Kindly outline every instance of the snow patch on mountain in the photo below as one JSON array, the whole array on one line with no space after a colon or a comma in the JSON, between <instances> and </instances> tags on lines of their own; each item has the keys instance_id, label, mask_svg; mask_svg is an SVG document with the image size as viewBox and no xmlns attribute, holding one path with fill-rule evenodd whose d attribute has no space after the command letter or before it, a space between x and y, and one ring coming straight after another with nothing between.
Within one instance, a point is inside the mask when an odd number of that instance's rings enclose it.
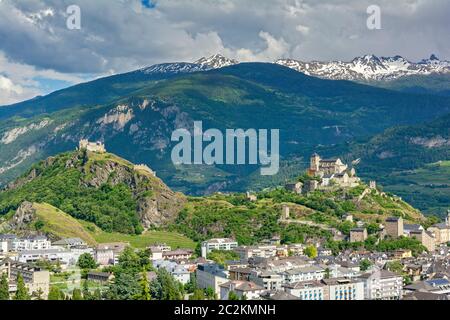
<instances>
[{"instance_id":1,"label":"snow patch on mountain","mask_svg":"<svg viewBox=\"0 0 450 320\"><path fill-rule=\"evenodd\" d=\"M154 65L146 68L141 69L138 71L145 74L168 73L173 74L177 74L197 72L210 70L212 68L193 63L187 63L181 62L179 63L167 63Z\"/></svg>"},{"instance_id":2,"label":"snow patch on mountain","mask_svg":"<svg viewBox=\"0 0 450 320\"><path fill-rule=\"evenodd\" d=\"M225 67L235 65L240 63L236 60L227 58L219 54L216 54L209 57L204 57L194 62L194 63L203 67L214 69L217 69Z\"/></svg>"},{"instance_id":3,"label":"snow patch on mountain","mask_svg":"<svg viewBox=\"0 0 450 320\"><path fill-rule=\"evenodd\" d=\"M400 56L388 57L378 57L374 55L367 55L358 57L349 62L338 61L324 62L316 61L306 62L290 59L281 59L274 62L279 64L309 75L327 79L338 80L368 81L375 80L393 80L402 77L412 75L424 75L450 73L450 61L441 61L434 55L417 63L411 62Z\"/></svg>"}]
</instances>

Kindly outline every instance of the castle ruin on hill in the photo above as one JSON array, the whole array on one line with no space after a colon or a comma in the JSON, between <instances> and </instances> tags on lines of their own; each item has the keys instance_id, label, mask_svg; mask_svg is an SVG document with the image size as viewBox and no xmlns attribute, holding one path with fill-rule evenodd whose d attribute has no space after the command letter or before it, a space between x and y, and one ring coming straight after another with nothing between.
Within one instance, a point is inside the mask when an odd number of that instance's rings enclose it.
<instances>
[{"instance_id":1,"label":"castle ruin on hill","mask_svg":"<svg viewBox=\"0 0 450 320\"><path fill-rule=\"evenodd\" d=\"M95 142L91 142L86 139L81 139L79 142L79 150L86 150L91 152L102 153L106 153L106 149L104 144L103 143L99 141Z\"/></svg>"}]
</instances>

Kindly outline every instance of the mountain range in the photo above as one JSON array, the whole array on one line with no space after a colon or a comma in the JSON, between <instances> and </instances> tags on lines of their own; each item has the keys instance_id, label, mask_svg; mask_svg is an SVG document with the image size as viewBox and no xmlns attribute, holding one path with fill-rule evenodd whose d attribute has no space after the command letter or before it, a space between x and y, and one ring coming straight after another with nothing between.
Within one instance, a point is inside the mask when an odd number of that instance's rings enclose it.
<instances>
[{"instance_id":1,"label":"mountain range","mask_svg":"<svg viewBox=\"0 0 450 320\"><path fill-rule=\"evenodd\" d=\"M165 183L174 189L192 194L203 194L218 191L240 191L278 185L294 177L307 166L309 155L318 149L328 156L359 157L355 143L361 142L361 147L370 139L397 127L417 126L434 121L450 113L450 99L445 95L435 94L430 88L434 86L427 80L432 77L445 76L448 69L434 73L402 77L392 81L420 76L425 77L428 87L421 90L390 90L350 81L324 79L308 75L276 63L242 63L217 55L192 63L172 63L162 64L81 84L11 106L0 107L0 184L4 185L23 173L34 162L59 153L75 149L80 139L99 140L104 142L108 150L135 163L144 163L156 170ZM230 128L280 129L282 166L278 176L264 178L256 175L257 166L174 166L170 159L171 143L170 138L172 131L178 128L191 128L195 120L202 120L205 127L223 130ZM424 70L430 65L440 66L446 64L433 58L422 63ZM448 90L449 82L443 78L438 89ZM402 148L396 154L400 159L407 150ZM363 163L372 156L362 154ZM372 172L362 170L372 179ZM361 59L370 65L372 59ZM448 159L435 157L432 161ZM426 164L425 157L420 166ZM424 136L418 135L418 142Z\"/></svg>"}]
</instances>

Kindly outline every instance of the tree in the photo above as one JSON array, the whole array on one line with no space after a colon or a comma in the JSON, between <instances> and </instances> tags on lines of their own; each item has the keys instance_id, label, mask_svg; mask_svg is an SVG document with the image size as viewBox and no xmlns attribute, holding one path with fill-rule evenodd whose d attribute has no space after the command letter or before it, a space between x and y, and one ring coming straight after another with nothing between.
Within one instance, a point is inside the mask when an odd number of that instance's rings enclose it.
<instances>
[{"instance_id":1,"label":"tree","mask_svg":"<svg viewBox=\"0 0 450 320\"><path fill-rule=\"evenodd\" d=\"M72 300L83 300L83 298L81 290L77 288L75 288L72 293Z\"/></svg>"},{"instance_id":2,"label":"tree","mask_svg":"<svg viewBox=\"0 0 450 320\"><path fill-rule=\"evenodd\" d=\"M366 259L362 259L360 263L360 270L362 271L366 271L370 268L372 264L370 260Z\"/></svg>"},{"instance_id":3,"label":"tree","mask_svg":"<svg viewBox=\"0 0 450 320\"><path fill-rule=\"evenodd\" d=\"M143 267L143 271L142 273L140 285L141 287L141 292L139 298L139 300L151 300L150 288L145 267Z\"/></svg>"},{"instance_id":4,"label":"tree","mask_svg":"<svg viewBox=\"0 0 450 320\"><path fill-rule=\"evenodd\" d=\"M119 257L119 263L116 269L117 269L116 272L125 272L137 274L140 272L143 266L142 263L143 262L147 265L147 261L143 261L142 257L135 252L131 247L126 247Z\"/></svg>"},{"instance_id":5,"label":"tree","mask_svg":"<svg viewBox=\"0 0 450 320\"><path fill-rule=\"evenodd\" d=\"M86 300L93 300L93 298L89 289L88 282L89 281L85 280L83 282L83 291L82 289L83 299Z\"/></svg>"},{"instance_id":6,"label":"tree","mask_svg":"<svg viewBox=\"0 0 450 320\"><path fill-rule=\"evenodd\" d=\"M9 289L8 279L6 273L3 273L1 277L0 284L0 300L10 300Z\"/></svg>"},{"instance_id":7,"label":"tree","mask_svg":"<svg viewBox=\"0 0 450 320\"><path fill-rule=\"evenodd\" d=\"M33 292L32 295L33 298L37 300L43 300L43 297L44 293L41 288L38 288L38 290Z\"/></svg>"},{"instance_id":8,"label":"tree","mask_svg":"<svg viewBox=\"0 0 450 320\"><path fill-rule=\"evenodd\" d=\"M193 293L189 298L189 300L205 300L205 294L203 290L201 289L195 289Z\"/></svg>"},{"instance_id":9,"label":"tree","mask_svg":"<svg viewBox=\"0 0 450 320\"><path fill-rule=\"evenodd\" d=\"M93 297L92 295L92 300L94 300L98 301L102 300L102 295L100 289L97 288L94 292Z\"/></svg>"},{"instance_id":10,"label":"tree","mask_svg":"<svg viewBox=\"0 0 450 320\"><path fill-rule=\"evenodd\" d=\"M330 268L327 267L325 270L324 278L327 279L331 278L330 277L331 272Z\"/></svg>"},{"instance_id":11,"label":"tree","mask_svg":"<svg viewBox=\"0 0 450 320\"><path fill-rule=\"evenodd\" d=\"M141 292L141 288L138 279L138 275L133 273L127 272L121 272L116 274L114 281L110 285L106 296L110 300L133 300L137 298Z\"/></svg>"},{"instance_id":12,"label":"tree","mask_svg":"<svg viewBox=\"0 0 450 320\"><path fill-rule=\"evenodd\" d=\"M95 269L97 266L97 264L92 255L88 253L84 253L79 257L77 265L82 269Z\"/></svg>"},{"instance_id":13,"label":"tree","mask_svg":"<svg viewBox=\"0 0 450 320\"><path fill-rule=\"evenodd\" d=\"M230 291L228 295L228 300L240 300L239 296L233 291Z\"/></svg>"},{"instance_id":14,"label":"tree","mask_svg":"<svg viewBox=\"0 0 450 320\"><path fill-rule=\"evenodd\" d=\"M312 259L316 258L318 254L317 248L314 246L309 246L305 248L304 253L307 256Z\"/></svg>"},{"instance_id":15,"label":"tree","mask_svg":"<svg viewBox=\"0 0 450 320\"><path fill-rule=\"evenodd\" d=\"M194 292L197 288L196 274L195 273L191 273L190 277L190 281L186 284L185 284L184 288L187 293L194 293Z\"/></svg>"},{"instance_id":16,"label":"tree","mask_svg":"<svg viewBox=\"0 0 450 320\"><path fill-rule=\"evenodd\" d=\"M180 286L171 274L167 273L169 272L162 268L158 270L156 279L153 280L151 284L151 290L152 296L159 300L182 300L182 294Z\"/></svg>"},{"instance_id":17,"label":"tree","mask_svg":"<svg viewBox=\"0 0 450 320\"><path fill-rule=\"evenodd\" d=\"M217 300L217 297L215 293L213 288L209 287L205 290L206 299L207 298L209 300Z\"/></svg>"},{"instance_id":18,"label":"tree","mask_svg":"<svg viewBox=\"0 0 450 320\"><path fill-rule=\"evenodd\" d=\"M55 286L51 286L49 291L48 300L65 300L65 296L63 292L57 287Z\"/></svg>"},{"instance_id":19,"label":"tree","mask_svg":"<svg viewBox=\"0 0 450 320\"><path fill-rule=\"evenodd\" d=\"M18 273L17 278L17 289L14 298L14 300L30 300L31 298L28 289L25 284L23 277L20 273Z\"/></svg>"}]
</instances>

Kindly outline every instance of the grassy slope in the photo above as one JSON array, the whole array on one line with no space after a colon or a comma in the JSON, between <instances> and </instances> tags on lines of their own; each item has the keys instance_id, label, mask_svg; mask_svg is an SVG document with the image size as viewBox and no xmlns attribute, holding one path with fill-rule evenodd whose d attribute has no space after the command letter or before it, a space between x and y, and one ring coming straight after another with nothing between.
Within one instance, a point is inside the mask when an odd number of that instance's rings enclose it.
<instances>
[{"instance_id":1,"label":"grassy slope","mask_svg":"<svg viewBox=\"0 0 450 320\"><path fill-rule=\"evenodd\" d=\"M36 214L38 219L44 222L44 226L41 231L52 234L60 238L68 238L77 237L82 239L88 243L88 244L95 245L96 241L89 232L87 232L83 225L77 220L66 213L48 204L42 204L34 203L33 206L36 210Z\"/></svg>"},{"instance_id":2,"label":"grassy slope","mask_svg":"<svg viewBox=\"0 0 450 320\"><path fill-rule=\"evenodd\" d=\"M129 242L133 247L140 248L144 248L155 243L165 243L175 248L195 248L195 243L184 236L174 232L158 231L147 231L140 235L136 236L117 233L109 233L102 231L91 223L77 220L60 210L48 204L41 204L35 203L33 205L36 210L37 217L45 223L43 232L52 234L60 238L79 237L92 246L98 243L117 242Z\"/></svg>"}]
</instances>

